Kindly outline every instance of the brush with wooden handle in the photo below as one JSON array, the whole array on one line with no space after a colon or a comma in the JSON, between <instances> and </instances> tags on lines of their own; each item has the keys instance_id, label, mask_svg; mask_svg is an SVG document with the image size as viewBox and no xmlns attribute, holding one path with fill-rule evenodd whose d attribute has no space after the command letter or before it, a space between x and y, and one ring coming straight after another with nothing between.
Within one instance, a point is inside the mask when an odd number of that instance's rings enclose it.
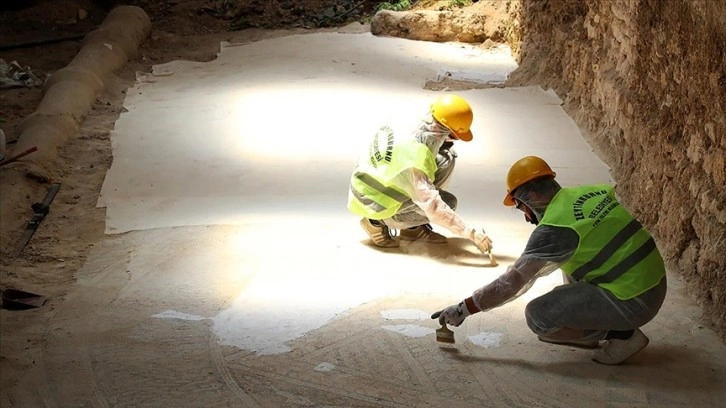
<instances>
[{"instance_id":1,"label":"brush with wooden handle","mask_svg":"<svg viewBox=\"0 0 726 408\"><path fill-rule=\"evenodd\" d=\"M440 327L440 328L436 330L436 341L438 342L450 344L455 344L454 332L449 329L445 323Z\"/></svg>"},{"instance_id":2,"label":"brush with wooden handle","mask_svg":"<svg viewBox=\"0 0 726 408\"><path fill-rule=\"evenodd\" d=\"M498 264L491 251L491 249L490 248L487 252L489 257L491 266L497 266Z\"/></svg>"},{"instance_id":3,"label":"brush with wooden handle","mask_svg":"<svg viewBox=\"0 0 726 408\"><path fill-rule=\"evenodd\" d=\"M486 251L488 256L489 257L491 266L497 266L498 264L491 251L491 247ZM481 232L486 235L486 233L483 228Z\"/></svg>"},{"instance_id":4,"label":"brush with wooden handle","mask_svg":"<svg viewBox=\"0 0 726 408\"><path fill-rule=\"evenodd\" d=\"M445 323L440 321L441 327L435 331L436 337L436 341L442 343L450 344L454 344L455 342L454 332L449 329ZM439 311L432 314L431 319L438 319L443 311Z\"/></svg>"}]
</instances>

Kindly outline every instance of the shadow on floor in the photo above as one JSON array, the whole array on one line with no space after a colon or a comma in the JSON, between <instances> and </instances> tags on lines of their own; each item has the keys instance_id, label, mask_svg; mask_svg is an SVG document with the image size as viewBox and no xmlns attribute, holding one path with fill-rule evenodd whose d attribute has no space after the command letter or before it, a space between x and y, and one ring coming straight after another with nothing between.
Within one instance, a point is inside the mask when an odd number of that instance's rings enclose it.
<instances>
[{"instance_id":1,"label":"shadow on floor","mask_svg":"<svg viewBox=\"0 0 726 408\"><path fill-rule=\"evenodd\" d=\"M645 350L618 366L611 366L599 364L590 360L589 351L581 350L583 359L576 361L559 361L535 362L516 358L502 357L503 358L466 355L455 351L445 350L450 357L465 364L490 364L497 367L510 366L523 371L528 371L537 376L559 376L566 380L578 379L613 382L625 385L641 384L650 388L686 391L723 392L720 374L721 367L712 366L706 356L686 348L667 344L651 344Z\"/></svg>"},{"instance_id":2,"label":"shadow on floor","mask_svg":"<svg viewBox=\"0 0 726 408\"><path fill-rule=\"evenodd\" d=\"M457 237L449 237L447 244L429 244L421 242L402 242L400 247L396 248L383 248L373 245L370 240L362 240L361 243L370 247L380 252L387 253L426 257L445 264L453 265L474 267L493 268L497 266L491 264L487 254L483 254L476 248L472 242L466 239ZM517 259L509 256L498 255L495 248L492 252L496 260L499 265L510 263Z\"/></svg>"}]
</instances>

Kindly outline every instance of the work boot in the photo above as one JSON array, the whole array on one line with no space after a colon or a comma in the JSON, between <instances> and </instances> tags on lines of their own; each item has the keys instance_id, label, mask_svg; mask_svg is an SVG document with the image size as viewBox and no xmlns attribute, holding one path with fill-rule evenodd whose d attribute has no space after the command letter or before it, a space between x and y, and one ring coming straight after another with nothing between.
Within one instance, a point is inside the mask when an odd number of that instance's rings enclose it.
<instances>
[{"instance_id":1,"label":"work boot","mask_svg":"<svg viewBox=\"0 0 726 408\"><path fill-rule=\"evenodd\" d=\"M640 329L636 329L631 337L627 339L610 339L606 341L601 349L595 351L592 358L595 361L603 364L616 365L621 363L639 352L648 345L649 340Z\"/></svg>"},{"instance_id":2,"label":"work boot","mask_svg":"<svg viewBox=\"0 0 726 408\"><path fill-rule=\"evenodd\" d=\"M387 248L399 247L399 242L392 238L389 228L384 223L377 221L364 218L359 222L368 235L375 246Z\"/></svg>"},{"instance_id":3,"label":"work boot","mask_svg":"<svg viewBox=\"0 0 726 408\"><path fill-rule=\"evenodd\" d=\"M540 341L552 344L562 345L586 349L593 349L599 347L599 341L595 341L593 340L589 341L575 340L562 340L554 339L543 336L537 336Z\"/></svg>"},{"instance_id":4,"label":"work boot","mask_svg":"<svg viewBox=\"0 0 726 408\"><path fill-rule=\"evenodd\" d=\"M401 240L410 241L422 241L428 243L439 244L443 244L447 243L447 238L433 231L430 223L413 228L405 229L401 230L400 235Z\"/></svg>"}]
</instances>

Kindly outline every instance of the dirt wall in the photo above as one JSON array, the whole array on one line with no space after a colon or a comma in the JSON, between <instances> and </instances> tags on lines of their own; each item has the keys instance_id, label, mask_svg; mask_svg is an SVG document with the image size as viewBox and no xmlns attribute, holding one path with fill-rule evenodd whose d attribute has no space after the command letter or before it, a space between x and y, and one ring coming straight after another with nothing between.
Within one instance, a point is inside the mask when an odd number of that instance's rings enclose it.
<instances>
[{"instance_id":1,"label":"dirt wall","mask_svg":"<svg viewBox=\"0 0 726 408\"><path fill-rule=\"evenodd\" d=\"M520 5L521 43L520 68L511 76L510 85L538 84L555 89L565 102L565 107L585 133L591 144L612 168L618 191L624 202L653 233L669 269L680 275L705 312L705 319L726 339L726 116L726 10L721 2L709 0L556 0L521 0Z\"/></svg>"}]
</instances>

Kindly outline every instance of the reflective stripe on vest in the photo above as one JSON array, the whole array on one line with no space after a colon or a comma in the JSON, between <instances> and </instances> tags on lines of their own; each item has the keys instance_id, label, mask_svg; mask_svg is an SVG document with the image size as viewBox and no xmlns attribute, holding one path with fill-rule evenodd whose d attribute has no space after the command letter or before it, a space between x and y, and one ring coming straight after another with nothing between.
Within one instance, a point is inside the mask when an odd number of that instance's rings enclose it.
<instances>
[{"instance_id":1,"label":"reflective stripe on vest","mask_svg":"<svg viewBox=\"0 0 726 408\"><path fill-rule=\"evenodd\" d=\"M634 219L617 233L600 251L592 260L573 271L571 276L576 280L581 280L590 272L602 266L604 262L610 258L619 248L639 230L643 227L637 220ZM615 279L611 279L609 282Z\"/></svg>"},{"instance_id":2,"label":"reflective stripe on vest","mask_svg":"<svg viewBox=\"0 0 726 408\"><path fill-rule=\"evenodd\" d=\"M396 176L406 169L415 168L420 170L433 182L436 170L436 163L433 155L427 146L411 138L400 140L394 137L392 130L386 126L379 130L371 144L367 155L361 158L358 165L351 178L348 200L348 209L355 214L372 219L383 219L392 217L410 197L400 188L393 183Z\"/></svg>"},{"instance_id":3,"label":"reflective stripe on vest","mask_svg":"<svg viewBox=\"0 0 726 408\"><path fill-rule=\"evenodd\" d=\"M665 274L665 269L662 258L652 237L615 198L614 190L608 185L596 185L571 188L564 188L557 193L548 206L540 224L571 228L577 233L580 239L578 247L572 257L561 266L562 270L576 280L589 282L608 290L621 300L630 299L657 285Z\"/></svg>"},{"instance_id":4,"label":"reflective stripe on vest","mask_svg":"<svg viewBox=\"0 0 726 408\"><path fill-rule=\"evenodd\" d=\"M369 175L364 173L356 172L353 177L375 191L392 199L401 204L408 200L409 197L395 189L390 187L386 187ZM386 210L386 207L374 201L356 190L355 185L356 183L352 183L350 189L351 192L362 205L368 208L374 213L380 213Z\"/></svg>"},{"instance_id":5,"label":"reflective stripe on vest","mask_svg":"<svg viewBox=\"0 0 726 408\"><path fill-rule=\"evenodd\" d=\"M386 195L401 203L406 202L409 198L408 196L392 188L384 186L371 176L365 173L355 172L354 177L381 193Z\"/></svg>"},{"instance_id":6,"label":"reflective stripe on vest","mask_svg":"<svg viewBox=\"0 0 726 408\"><path fill-rule=\"evenodd\" d=\"M350 194L355 197L355 199L359 201L363 206L369 209L371 213L379 213L383 212L386 208L382 205L366 197L360 193L351 185L350 190Z\"/></svg>"},{"instance_id":7,"label":"reflective stripe on vest","mask_svg":"<svg viewBox=\"0 0 726 408\"><path fill-rule=\"evenodd\" d=\"M610 283L614 281L630 269L643 260L654 251L656 247L654 239L651 237L634 252L604 274L592 279L590 282L595 284Z\"/></svg>"}]
</instances>

